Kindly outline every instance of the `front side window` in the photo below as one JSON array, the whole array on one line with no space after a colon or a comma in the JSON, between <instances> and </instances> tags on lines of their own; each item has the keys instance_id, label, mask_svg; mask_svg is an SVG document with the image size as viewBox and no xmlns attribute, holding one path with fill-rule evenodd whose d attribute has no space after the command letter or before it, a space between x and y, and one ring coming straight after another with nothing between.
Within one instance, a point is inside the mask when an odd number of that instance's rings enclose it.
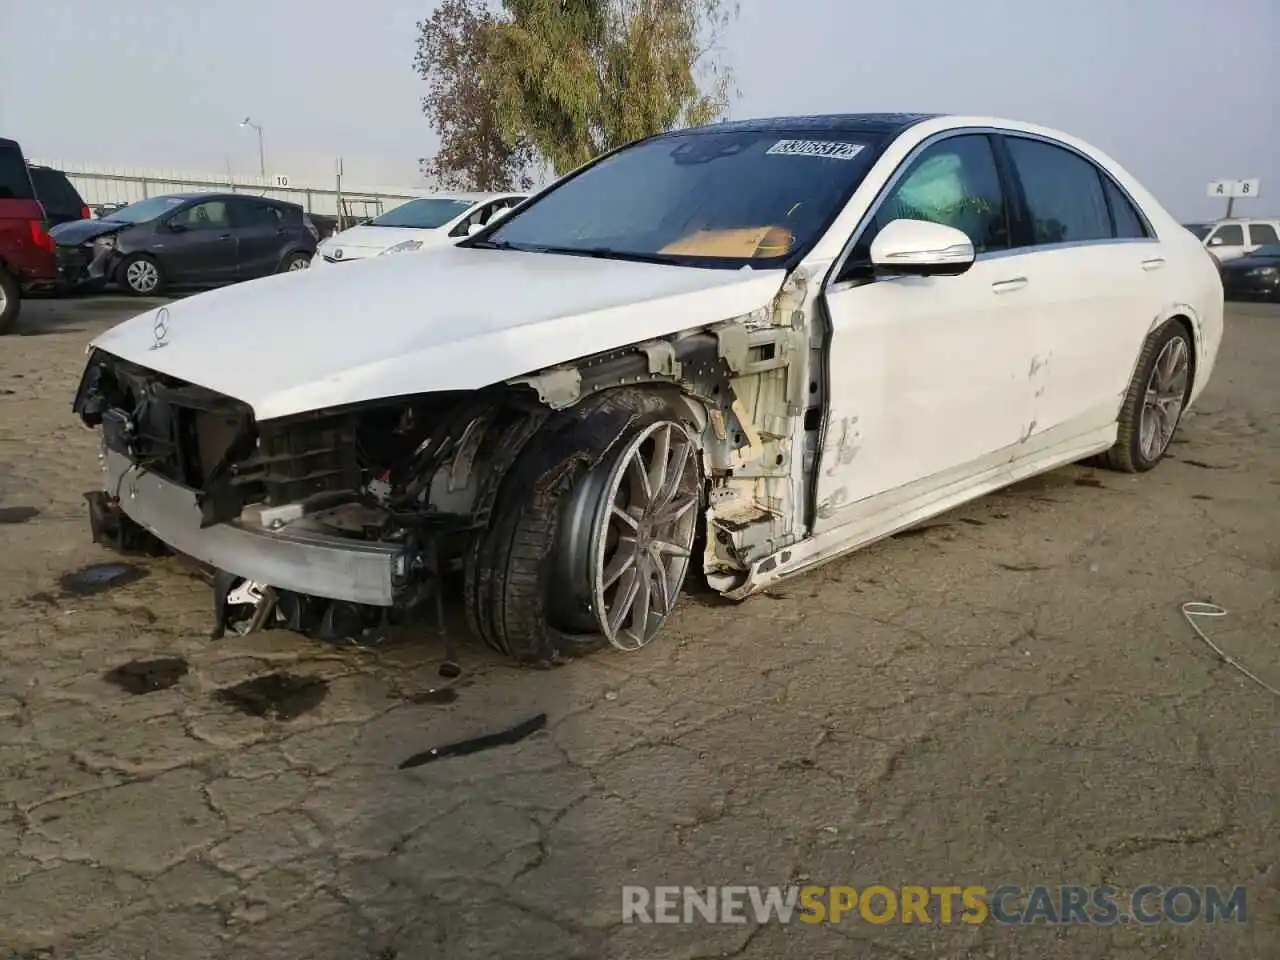
<instances>
[{"instance_id":1,"label":"front side window","mask_svg":"<svg viewBox=\"0 0 1280 960\"><path fill-rule=\"evenodd\" d=\"M844 205L875 158L877 142L840 131L806 130L802 133L712 128L648 140L610 155L504 219L494 232L474 245L624 259L651 260L714 268L775 267L795 261L813 246Z\"/></svg>"},{"instance_id":2,"label":"front side window","mask_svg":"<svg viewBox=\"0 0 1280 960\"><path fill-rule=\"evenodd\" d=\"M369 221L368 226L429 229L436 229L445 225L466 211L472 205L472 201L450 198L424 198L406 203Z\"/></svg>"},{"instance_id":3,"label":"front side window","mask_svg":"<svg viewBox=\"0 0 1280 960\"><path fill-rule=\"evenodd\" d=\"M1243 227L1238 224L1228 224L1218 228L1209 241L1209 246L1244 246L1244 236Z\"/></svg>"},{"instance_id":4,"label":"front side window","mask_svg":"<svg viewBox=\"0 0 1280 960\"><path fill-rule=\"evenodd\" d=\"M1091 162L1068 150L1041 141L1018 137L1007 137L1006 141L1013 164L1022 186L1032 226L1034 244L1039 245L1109 239L1113 237L1101 174Z\"/></svg>"},{"instance_id":5,"label":"front side window","mask_svg":"<svg viewBox=\"0 0 1280 960\"><path fill-rule=\"evenodd\" d=\"M1250 224L1249 229L1250 243L1256 245L1274 244L1280 241L1275 228L1269 224Z\"/></svg>"},{"instance_id":6,"label":"front side window","mask_svg":"<svg viewBox=\"0 0 1280 960\"><path fill-rule=\"evenodd\" d=\"M223 229L228 229L230 224L226 202L218 200L198 203L175 214L170 223L193 231Z\"/></svg>"},{"instance_id":7,"label":"front side window","mask_svg":"<svg viewBox=\"0 0 1280 960\"><path fill-rule=\"evenodd\" d=\"M954 227L968 235L977 253L1009 248L1010 242L1007 209L990 141L986 135L965 135L945 139L926 148L914 161L892 190L859 240L860 260L869 260L870 243L882 228L895 219L918 219Z\"/></svg>"}]
</instances>

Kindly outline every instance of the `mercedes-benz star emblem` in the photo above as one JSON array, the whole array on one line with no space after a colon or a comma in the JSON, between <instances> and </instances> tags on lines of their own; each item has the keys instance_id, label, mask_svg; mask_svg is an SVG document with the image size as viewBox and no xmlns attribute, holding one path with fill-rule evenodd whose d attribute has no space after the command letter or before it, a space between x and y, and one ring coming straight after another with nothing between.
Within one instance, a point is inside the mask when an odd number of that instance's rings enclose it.
<instances>
[{"instance_id":1,"label":"mercedes-benz star emblem","mask_svg":"<svg viewBox=\"0 0 1280 960\"><path fill-rule=\"evenodd\" d=\"M150 349L155 350L163 347L167 345L167 338L169 330L169 310L165 307L161 307L156 314L153 323L153 335L154 341Z\"/></svg>"},{"instance_id":2,"label":"mercedes-benz star emblem","mask_svg":"<svg viewBox=\"0 0 1280 960\"><path fill-rule=\"evenodd\" d=\"M340 248L334 250L334 260L342 260L344 251Z\"/></svg>"}]
</instances>

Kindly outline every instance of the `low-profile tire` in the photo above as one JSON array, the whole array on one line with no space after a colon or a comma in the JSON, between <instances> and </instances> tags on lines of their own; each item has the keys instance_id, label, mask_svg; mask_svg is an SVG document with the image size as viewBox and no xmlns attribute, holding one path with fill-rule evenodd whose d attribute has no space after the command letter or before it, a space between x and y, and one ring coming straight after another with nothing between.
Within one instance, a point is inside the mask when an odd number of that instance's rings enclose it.
<instances>
[{"instance_id":1,"label":"low-profile tire","mask_svg":"<svg viewBox=\"0 0 1280 960\"><path fill-rule=\"evenodd\" d=\"M0 264L0 336L10 332L17 318L21 308L21 291L17 279Z\"/></svg>"},{"instance_id":2,"label":"low-profile tire","mask_svg":"<svg viewBox=\"0 0 1280 960\"><path fill-rule=\"evenodd\" d=\"M1194 352L1191 337L1186 327L1178 320L1171 320L1149 336L1145 342L1120 412L1117 438L1114 446L1100 457L1101 465L1121 472L1140 473L1152 469L1165 455L1175 433L1191 390L1194 371Z\"/></svg>"},{"instance_id":3,"label":"low-profile tire","mask_svg":"<svg viewBox=\"0 0 1280 960\"><path fill-rule=\"evenodd\" d=\"M679 488L701 503L701 476L688 416L677 399L659 392L621 389L553 416L522 452L504 480L487 528L474 538L466 562L466 608L472 628L491 647L525 665L549 666L614 645L626 649L644 644L625 644L599 630L591 599L595 595L592 563L604 564L602 538L591 535L614 506L604 501L619 473L619 460L640 443L655 446L654 436L675 436L693 452ZM665 622L679 592L691 555L691 536L684 568L664 596ZM695 525L701 511L693 509L688 517ZM660 624L642 642L654 639Z\"/></svg>"},{"instance_id":4,"label":"low-profile tire","mask_svg":"<svg viewBox=\"0 0 1280 960\"><path fill-rule=\"evenodd\" d=\"M281 264L278 272L283 273L291 272L308 269L311 261L311 256L303 252L294 252L285 257Z\"/></svg>"},{"instance_id":5,"label":"low-profile tire","mask_svg":"<svg viewBox=\"0 0 1280 960\"><path fill-rule=\"evenodd\" d=\"M158 261L145 254L134 254L124 259L117 270L117 281L123 290L133 296L155 296L162 293L166 285L166 278L163 270Z\"/></svg>"}]
</instances>

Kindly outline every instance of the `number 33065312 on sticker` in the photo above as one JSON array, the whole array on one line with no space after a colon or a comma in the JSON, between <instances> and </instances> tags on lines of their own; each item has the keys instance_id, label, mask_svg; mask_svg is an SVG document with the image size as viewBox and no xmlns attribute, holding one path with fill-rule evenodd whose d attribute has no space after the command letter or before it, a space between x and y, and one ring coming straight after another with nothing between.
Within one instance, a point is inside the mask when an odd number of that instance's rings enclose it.
<instances>
[{"instance_id":1,"label":"number 33065312 on sticker","mask_svg":"<svg viewBox=\"0 0 1280 960\"><path fill-rule=\"evenodd\" d=\"M778 141L766 151L766 155L805 156L844 160L853 159L864 149L863 145L842 142L807 140L786 139Z\"/></svg>"}]
</instances>

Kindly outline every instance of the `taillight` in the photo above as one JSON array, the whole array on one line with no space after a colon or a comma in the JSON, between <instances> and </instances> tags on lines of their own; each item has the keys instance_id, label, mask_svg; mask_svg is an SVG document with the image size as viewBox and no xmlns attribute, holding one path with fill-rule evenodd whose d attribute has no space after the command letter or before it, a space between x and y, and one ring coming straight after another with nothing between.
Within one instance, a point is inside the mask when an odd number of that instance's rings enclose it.
<instances>
[{"instance_id":1,"label":"taillight","mask_svg":"<svg viewBox=\"0 0 1280 960\"><path fill-rule=\"evenodd\" d=\"M92 214L88 205L82 205L80 213L80 219L87 220L92 218Z\"/></svg>"},{"instance_id":2,"label":"taillight","mask_svg":"<svg viewBox=\"0 0 1280 960\"><path fill-rule=\"evenodd\" d=\"M56 251L56 243L50 234L45 223L38 220L29 221L33 243L40 249L51 253Z\"/></svg>"},{"instance_id":3,"label":"taillight","mask_svg":"<svg viewBox=\"0 0 1280 960\"><path fill-rule=\"evenodd\" d=\"M304 224L306 228L317 242L319 241L320 237L319 231L310 217L304 215Z\"/></svg>"}]
</instances>

